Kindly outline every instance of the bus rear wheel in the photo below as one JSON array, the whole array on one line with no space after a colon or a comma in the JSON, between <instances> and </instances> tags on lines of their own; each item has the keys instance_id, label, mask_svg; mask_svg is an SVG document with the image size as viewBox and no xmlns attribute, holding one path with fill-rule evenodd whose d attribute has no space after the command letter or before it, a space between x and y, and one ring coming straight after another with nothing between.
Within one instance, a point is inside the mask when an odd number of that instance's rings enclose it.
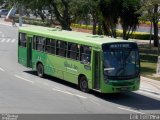
<instances>
[{"instance_id":1,"label":"bus rear wheel","mask_svg":"<svg viewBox=\"0 0 160 120\"><path fill-rule=\"evenodd\" d=\"M43 76L44 78L44 68L42 64L40 62L37 66L37 75L42 78Z\"/></svg>"},{"instance_id":2,"label":"bus rear wheel","mask_svg":"<svg viewBox=\"0 0 160 120\"><path fill-rule=\"evenodd\" d=\"M82 76L79 81L79 86L80 90L84 92L88 92L89 90L88 86L88 82L85 76Z\"/></svg>"}]
</instances>

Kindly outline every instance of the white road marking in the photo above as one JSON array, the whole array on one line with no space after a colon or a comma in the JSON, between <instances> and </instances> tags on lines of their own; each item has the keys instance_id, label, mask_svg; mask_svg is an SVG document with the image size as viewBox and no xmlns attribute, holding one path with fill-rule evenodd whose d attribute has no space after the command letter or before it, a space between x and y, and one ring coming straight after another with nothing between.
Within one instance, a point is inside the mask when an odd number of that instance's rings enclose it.
<instances>
[{"instance_id":1,"label":"white road marking","mask_svg":"<svg viewBox=\"0 0 160 120\"><path fill-rule=\"evenodd\" d=\"M79 97L84 99L88 98L87 97L79 95L77 95L67 91L65 91L58 89L53 88L53 89L51 90L56 91L70 95Z\"/></svg>"},{"instance_id":2,"label":"white road marking","mask_svg":"<svg viewBox=\"0 0 160 120\"><path fill-rule=\"evenodd\" d=\"M9 39L11 38L7 39L6 43L7 41L7 43L10 42L11 39Z\"/></svg>"},{"instance_id":3,"label":"white road marking","mask_svg":"<svg viewBox=\"0 0 160 120\"><path fill-rule=\"evenodd\" d=\"M1 37L0 42L3 42L10 43L8 42L13 43L17 40L16 39L12 39L10 38L6 39L8 38L2 38Z\"/></svg>"},{"instance_id":4,"label":"white road marking","mask_svg":"<svg viewBox=\"0 0 160 120\"><path fill-rule=\"evenodd\" d=\"M4 42L5 41L4 37L0 42Z\"/></svg>"},{"instance_id":5,"label":"white road marking","mask_svg":"<svg viewBox=\"0 0 160 120\"><path fill-rule=\"evenodd\" d=\"M117 108L128 111L133 112L140 114L145 114L145 113L134 110L126 108L120 107Z\"/></svg>"},{"instance_id":6,"label":"white road marking","mask_svg":"<svg viewBox=\"0 0 160 120\"><path fill-rule=\"evenodd\" d=\"M17 75L13 75L16 77L25 81L29 82L33 84L34 82L30 80L24 78Z\"/></svg>"},{"instance_id":7,"label":"white road marking","mask_svg":"<svg viewBox=\"0 0 160 120\"><path fill-rule=\"evenodd\" d=\"M0 71L4 71L2 72L6 71L4 69L0 67Z\"/></svg>"},{"instance_id":8,"label":"white road marking","mask_svg":"<svg viewBox=\"0 0 160 120\"><path fill-rule=\"evenodd\" d=\"M16 41L16 39L12 39L11 43L12 41L12 43Z\"/></svg>"},{"instance_id":9,"label":"white road marking","mask_svg":"<svg viewBox=\"0 0 160 120\"><path fill-rule=\"evenodd\" d=\"M94 100L90 99L91 102L98 105L102 105Z\"/></svg>"},{"instance_id":10,"label":"white road marking","mask_svg":"<svg viewBox=\"0 0 160 120\"><path fill-rule=\"evenodd\" d=\"M58 89L53 88L52 90L60 92L71 95L74 95L72 93Z\"/></svg>"},{"instance_id":11,"label":"white road marking","mask_svg":"<svg viewBox=\"0 0 160 120\"><path fill-rule=\"evenodd\" d=\"M87 99L87 97L79 95L73 94L75 96L85 99Z\"/></svg>"},{"instance_id":12,"label":"white road marking","mask_svg":"<svg viewBox=\"0 0 160 120\"><path fill-rule=\"evenodd\" d=\"M54 88L60 90L61 88L54 85Z\"/></svg>"}]
</instances>

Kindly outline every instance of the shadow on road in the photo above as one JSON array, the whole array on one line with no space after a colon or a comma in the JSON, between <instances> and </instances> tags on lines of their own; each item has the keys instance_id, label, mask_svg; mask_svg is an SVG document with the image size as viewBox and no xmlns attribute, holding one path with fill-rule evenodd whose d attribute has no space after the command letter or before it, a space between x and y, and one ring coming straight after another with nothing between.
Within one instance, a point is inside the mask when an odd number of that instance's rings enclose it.
<instances>
[{"instance_id":1,"label":"shadow on road","mask_svg":"<svg viewBox=\"0 0 160 120\"><path fill-rule=\"evenodd\" d=\"M133 92L121 93L107 94L103 94L97 93L93 91L93 93L91 93L97 97L110 102L124 106L137 110L160 110L160 100L155 99L147 96L143 95Z\"/></svg>"},{"instance_id":2,"label":"shadow on road","mask_svg":"<svg viewBox=\"0 0 160 120\"><path fill-rule=\"evenodd\" d=\"M109 94L111 93L105 94L99 93L95 91L91 90L88 94L90 94L98 98L98 99L105 100L105 101L117 104L131 108L137 110L160 110L160 100L155 99L150 97L133 92L121 93L117 93ZM77 85L73 84L68 82L51 76L45 75L44 81L45 80L47 80L55 82L72 88L78 90L78 89ZM36 72L34 71L24 71L24 72L37 76Z\"/></svg>"}]
</instances>

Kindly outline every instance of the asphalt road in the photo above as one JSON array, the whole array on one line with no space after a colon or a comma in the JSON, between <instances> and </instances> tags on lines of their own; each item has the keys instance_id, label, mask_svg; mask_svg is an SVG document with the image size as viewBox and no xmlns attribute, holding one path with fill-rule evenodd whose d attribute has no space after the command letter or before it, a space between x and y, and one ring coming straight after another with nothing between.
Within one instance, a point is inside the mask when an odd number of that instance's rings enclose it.
<instances>
[{"instance_id":1,"label":"asphalt road","mask_svg":"<svg viewBox=\"0 0 160 120\"><path fill-rule=\"evenodd\" d=\"M0 113L41 113L45 114L52 113L59 113L82 114L82 113L89 114L103 114L101 113L108 114L135 114L156 113L160 113L160 94L154 94L153 92L149 92L144 90L140 90L135 92L128 93L112 94L100 94L96 92L92 91L87 94L82 92L78 90L76 85L48 76L44 79L37 77L36 73L29 69L24 67L17 62L17 35L18 27L13 27L6 25L0 25Z\"/></svg>"}]
</instances>

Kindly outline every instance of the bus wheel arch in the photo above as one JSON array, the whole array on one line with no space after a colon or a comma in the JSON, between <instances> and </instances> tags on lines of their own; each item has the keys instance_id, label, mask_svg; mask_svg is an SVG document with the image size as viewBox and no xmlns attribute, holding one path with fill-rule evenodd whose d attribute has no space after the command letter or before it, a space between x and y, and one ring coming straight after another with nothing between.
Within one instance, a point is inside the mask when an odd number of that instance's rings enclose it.
<instances>
[{"instance_id":1,"label":"bus wheel arch","mask_svg":"<svg viewBox=\"0 0 160 120\"><path fill-rule=\"evenodd\" d=\"M43 62L37 62L36 67L37 75L42 78L43 76L44 78L44 67L42 63Z\"/></svg>"},{"instance_id":2,"label":"bus wheel arch","mask_svg":"<svg viewBox=\"0 0 160 120\"><path fill-rule=\"evenodd\" d=\"M88 85L88 81L86 76L82 74L81 73L78 77L78 86L80 90L84 92L88 92L89 90Z\"/></svg>"}]
</instances>

